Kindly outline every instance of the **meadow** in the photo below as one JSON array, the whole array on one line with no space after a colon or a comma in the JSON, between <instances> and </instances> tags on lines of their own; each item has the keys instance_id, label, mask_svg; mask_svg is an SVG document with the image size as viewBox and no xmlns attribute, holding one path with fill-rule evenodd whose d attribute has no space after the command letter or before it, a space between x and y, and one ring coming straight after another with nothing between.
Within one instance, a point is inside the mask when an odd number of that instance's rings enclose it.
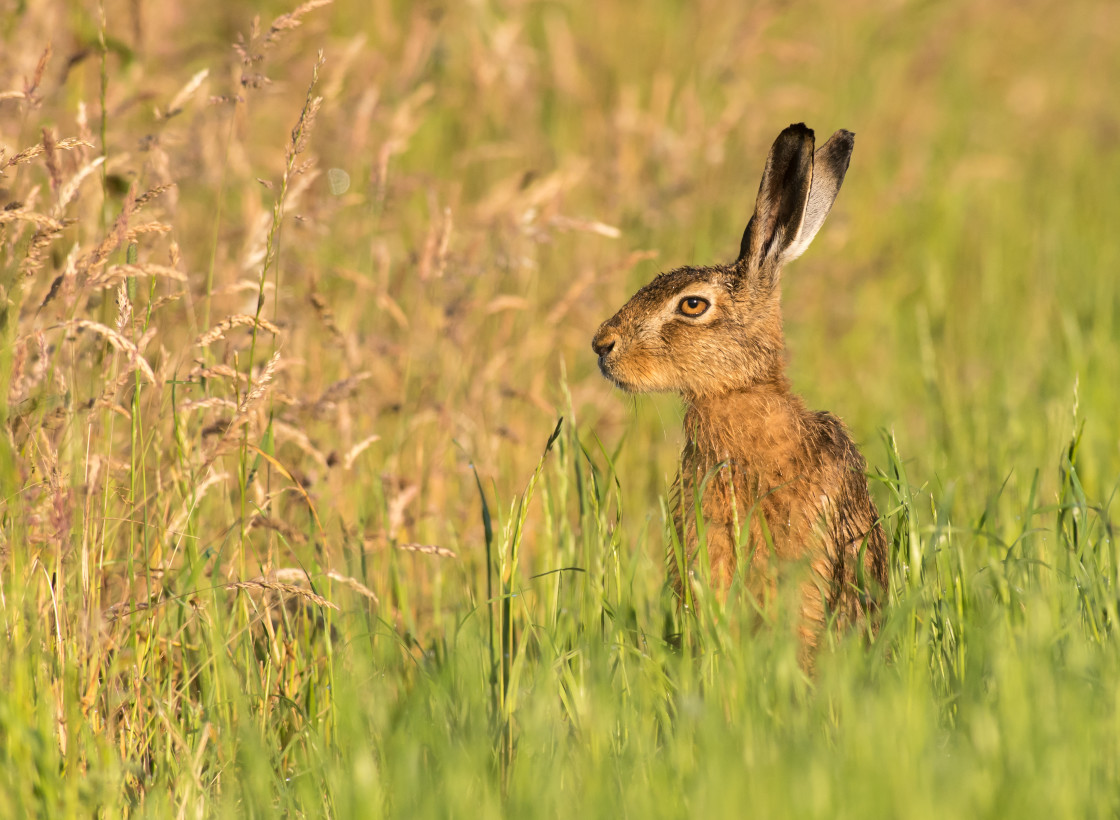
<instances>
[{"instance_id":1,"label":"meadow","mask_svg":"<svg viewBox=\"0 0 1120 820\"><path fill-rule=\"evenodd\" d=\"M329 0L186 4L162 0L5 0L0 15L0 817L1115 817L1120 809L1120 567L1111 514L1120 480L1120 105L1120 6L1113 2L775 3ZM807 677L787 630L757 628L749 601L703 596L684 614L665 587L666 501L681 444L679 399L623 396L599 376L589 342L597 326L659 270L734 258L770 142L785 125L803 120L823 138L839 127L856 132L855 155L835 209L811 249L786 270L783 294L790 377L811 406L840 414L861 446L892 547L890 600L874 633L831 634Z\"/></svg>"}]
</instances>

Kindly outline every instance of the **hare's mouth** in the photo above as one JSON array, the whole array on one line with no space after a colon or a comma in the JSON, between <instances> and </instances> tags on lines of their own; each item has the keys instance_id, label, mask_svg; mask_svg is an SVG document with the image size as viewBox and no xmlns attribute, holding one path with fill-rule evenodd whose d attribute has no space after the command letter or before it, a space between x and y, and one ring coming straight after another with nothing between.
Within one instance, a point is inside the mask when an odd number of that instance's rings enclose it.
<instances>
[{"instance_id":1,"label":"hare's mouth","mask_svg":"<svg viewBox=\"0 0 1120 820\"><path fill-rule=\"evenodd\" d=\"M629 393L635 392L634 388L618 375L612 367L606 356L600 356L598 360L598 364L601 374L609 381L622 390Z\"/></svg>"}]
</instances>

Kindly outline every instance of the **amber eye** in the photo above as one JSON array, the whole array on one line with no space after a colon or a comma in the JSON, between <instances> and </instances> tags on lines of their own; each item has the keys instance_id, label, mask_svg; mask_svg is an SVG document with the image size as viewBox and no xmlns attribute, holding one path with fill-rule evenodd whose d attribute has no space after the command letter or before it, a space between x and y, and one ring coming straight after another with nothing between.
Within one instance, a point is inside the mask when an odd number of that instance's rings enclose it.
<instances>
[{"instance_id":1,"label":"amber eye","mask_svg":"<svg viewBox=\"0 0 1120 820\"><path fill-rule=\"evenodd\" d=\"M698 317L707 311L710 306L710 302L702 297L690 296L682 299L679 304L678 309L683 315L690 317Z\"/></svg>"}]
</instances>

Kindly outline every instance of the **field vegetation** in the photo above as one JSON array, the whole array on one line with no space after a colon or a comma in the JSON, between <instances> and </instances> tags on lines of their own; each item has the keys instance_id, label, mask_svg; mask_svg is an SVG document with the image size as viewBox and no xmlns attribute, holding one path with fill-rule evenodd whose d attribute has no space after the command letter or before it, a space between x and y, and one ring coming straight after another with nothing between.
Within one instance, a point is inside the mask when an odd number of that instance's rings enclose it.
<instances>
[{"instance_id":1,"label":"field vegetation","mask_svg":"<svg viewBox=\"0 0 1120 820\"><path fill-rule=\"evenodd\" d=\"M177 3L170 0L4 0L0 17L0 817L1101 817L1120 813L1120 555L1110 519L1120 481L1120 105L1120 6L1114 2L677 2L439 2ZM750 213L766 149L786 124L856 131L854 160L832 216L808 253L786 270L784 302L791 377L810 405L842 415L861 445L892 546L890 601L876 634L831 634L809 678L787 629L754 629L755 610L740 594L680 612L664 585L665 501L680 449L680 402L672 396L624 398L599 376L589 342L597 326L658 270L731 259ZM783 600L762 614L780 624Z\"/></svg>"}]
</instances>

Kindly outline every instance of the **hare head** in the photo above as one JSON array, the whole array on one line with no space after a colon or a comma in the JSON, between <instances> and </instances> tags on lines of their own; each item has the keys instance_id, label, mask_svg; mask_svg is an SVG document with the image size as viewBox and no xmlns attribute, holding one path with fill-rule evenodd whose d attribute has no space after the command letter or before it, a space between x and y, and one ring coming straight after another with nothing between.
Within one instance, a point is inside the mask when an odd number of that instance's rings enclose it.
<instances>
[{"instance_id":1,"label":"hare head","mask_svg":"<svg viewBox=\"0 0 1120 820\"><path fill-rule=\"evenodd\" d=\"M784 348L779 300L780 269L806 249L823 224L840 189L854 145L854 134L840 129L814 154L814 132L803 124L793 124L777 137L767 158L753 214L745 230L736 262L710 267L685 267L657 276L599 328L592 343L602 374L627 392L677 391L689 399L717 395L782 378Z\"/></svg>"}]
</instances>

